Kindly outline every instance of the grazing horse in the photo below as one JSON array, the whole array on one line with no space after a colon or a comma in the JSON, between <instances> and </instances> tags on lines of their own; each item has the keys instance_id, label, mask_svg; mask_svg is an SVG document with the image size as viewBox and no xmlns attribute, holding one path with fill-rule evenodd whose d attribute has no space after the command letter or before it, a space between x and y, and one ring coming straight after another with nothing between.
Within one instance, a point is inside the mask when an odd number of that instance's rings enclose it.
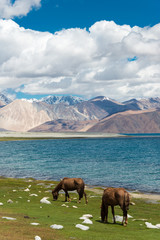
<instances>
[{"instance_id":1,"label":"grazing horse","mask_svg":"<svg viewBox=\"0 0 160 240\"><path fill-rule=\"evenodd\" d=\"M114 223L116 223L114 210L114 206L119 205L123 212L123 216L122 225L126 226L128 222L127 217L127 210L129 210L129 205L130 201L129 194L124 188L110 188L110 187L105 189L102 197L101 214L101 219L103 223L104 221L108 222L108 206L111 206L112 210L112 212ZM125 220L125 224L124 222Z\"/></svg>"},{"instance_id":2,"label":"grazing horse","mask_svg":"<svg viewBox=\"0 0 160 240\"><path fill-rule=\"evenodd\" d=\"M81 201L81 197L82 199L84 194L85 198L86 204L88 203L87 196L86 198L86 193L84 192L84 188L85 186L84 181L80 178L63 178L57 186L53 189L52 194L53 196L53 200L57 200L58 198L58 193L61 189L64 190L65 194L65 201L67 201L67 196L69 201L72 200L69 197L68 191L72 191L77 190L77 191L79 195L79 202Z\"/></svg>"}]
</instances>

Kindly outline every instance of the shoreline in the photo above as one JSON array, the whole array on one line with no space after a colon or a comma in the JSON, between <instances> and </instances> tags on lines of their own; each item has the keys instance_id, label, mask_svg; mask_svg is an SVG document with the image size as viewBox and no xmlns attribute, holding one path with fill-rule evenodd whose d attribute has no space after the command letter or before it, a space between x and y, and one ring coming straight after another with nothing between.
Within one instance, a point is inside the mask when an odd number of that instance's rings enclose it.
<instances>
[{"instance_id":1,"label":"shoreline","mask_svg":"<svg viewBox=\"0 0 160 240\"><path fill-rule=\"evenodd\" d=\"M150 200L155 201L160 201L160 193L154 193L142 192L135 190L130 190L126 189L129 193L131 197L131 198L142 199ZM92 186L86 185L85 188L87 190L92 191L96 193L102 194L105 188L106 188L108 187L96 186Z\"/></svg>"},{"instance_id":2,"label":"shoreline","mask_svg":"<svg viewBox=\"0 0 160 240\"><path fill-rule=\"evenodd\" d=\"M140 199L144 199L154 201L160 201L160 193L153 193L145 192L134 190L130 190L125 188L129 193L132 199L133 198ZM85 184L85 190L94 192L95 193L100 194L102 195L105 188L110 187L110 186L90 185ZM0 180L3 179L12 179L16 180L21 179L30 181L30 180L35 181L39 181L46 182L44 181L53 182L59 182L59 180L42 179L36 179L31 177L25 178L16 178L12 177L0 176Z\"/></svg>"},{"instance_id":3,"label":"shoreline","mask_svg":"<svg viewBox=\"0 0 160 240\"><path fill-rule=\"evenodd\" d=\"M48 132L50 133L44 132L15 132L3 131L5 132L0 132L0 137L1 141L4 140L15 140L20 139L18 140L34 139L64 139L83 138L110 138L125 137L125 136L121 134L111 133L95 133L77 132Z\"/></svg>"}]
</instances>

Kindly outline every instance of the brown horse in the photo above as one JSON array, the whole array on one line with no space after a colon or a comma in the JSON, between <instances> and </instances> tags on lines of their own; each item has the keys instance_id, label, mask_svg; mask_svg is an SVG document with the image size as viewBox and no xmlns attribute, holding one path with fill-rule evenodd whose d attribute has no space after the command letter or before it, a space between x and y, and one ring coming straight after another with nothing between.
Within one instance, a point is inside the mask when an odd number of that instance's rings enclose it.
<instances>
[{"instance_id":1,"label":"brown horse","mask_svg":"<svg viewBox=\"0 0 160 240\"><path fill-rule=\"evenodd\" d=\"M126 226L128 222L127 217L127 210L129 210L129 205L130 201L129 194L124 188L110 188L110 187L105 189L102 197L101 214L101 219L103 223L104 221L108 222L108 206L111 206L112 210L112 212L114 223L116 223L114 210L114 206L119 205L123 212L123 216L122 225ZM124 222L125 220L125 224Z\"/></svg>"},{"instance_id":2,"label":"brown horse","mask_svg":"<svg viewBox=\"0 0 160 240\"><path fill-rule=\"evenodd\" d=\"M67 201L67 196L69 201L70 201L70 200L69 196L68 191L72 191L77 190L77 191L79 195L79 202L81 201L81 197L82 199L84 194L85 198L86 204L88 203L87 196L86 198L86 193L84 192L84 188L85 186L84 181L80 178L63 178L57 186L53 189L52 194L53 196L53 200L57 200L58 198L58 193L61 189L64 190L65 194L65 201Z\"/></svg>"}]
</instances>

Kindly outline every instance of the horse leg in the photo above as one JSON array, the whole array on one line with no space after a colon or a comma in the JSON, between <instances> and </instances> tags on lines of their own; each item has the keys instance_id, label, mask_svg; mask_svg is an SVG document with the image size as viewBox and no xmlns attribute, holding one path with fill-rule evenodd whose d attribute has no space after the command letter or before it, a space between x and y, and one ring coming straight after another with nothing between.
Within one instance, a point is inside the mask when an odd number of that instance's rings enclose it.
<instances>
[{"instance_id":1,"label":"horse leg","mask_svg":"<svg viewBox=\"0 0 160 240\"><path fill-rule=\"evenodd\" d=\"M78 196L79 194L79 199L78 203L81 203L81 199L83 196L83 194L82 190L78 188L77 190Z\"/></svg>"},{"instance_id":2,"label":"horse leg","mask_svg":"<svg viewBox=\"0 0 160 240\"><path fill-rule=\"evenodd\" d=\"M68 196L68 201L71 201L70 197L69 199L69 195L66 189L65 191L65 202L67 202L67 198Z\"/></svg>"},{"instance_id":3,"label":"horse leg","mask_svg":"<svg viewBox=\"0 0 160 240\"><path fill-rule=\"evenodd\" d=\"M67 202L67 198L68 194L67 196L67 191L65 191L65 202Z\"/></svg>"},{"instance_id":4,"label":"horse leg","mask_svg":"<svg viewBox=\"0 0 160 240\"><path fill-rule=\"evenodd\" d=\"M106 219L106 223L108 223L108 206L109 205L105 206L105 213Z\"/></svg>"},{"instance_id":5,"label":"horse leg","mask_svg":"<svg viewBox=\"0 0 160 240\"><path fill-rule=\"evenodd\" d=\"M104 222L105 220L105 206L102 202L101 209L101 221Z\"/></svg>"},{"instance_id":6,"label":"horse leg","mask_svg":"<svg viewBox=\"0 0 160 240\"><path fill-rule=\"evenodd\" d=\"M88 201L86 193L84 191L84 194L86 203L87 205Z\"/></svg>"},{"instance_id":7,"label":"horse leg","mask_svg":"<svg viewBox=\"0 0 160 240\"><path fill-rule=\"evenodd\" d=\"M81 197L82 199L81 193L77 193L79 194L79 198L78 203L81 203Z\"/></svg>"},{"instance_id":8,"label":"horse leg","mask_svg":"<svg viewBox=\"0 0 160 240\"><path fill-rule=\"evenodd\" d=\"M127 213L126 209L124 209L123 212L123 218L122 225L126 226L128 222ZM125 220L125 224L124 222Z\"/></svg>"},{"instance_id":9,"label":"horse leg","mask_svg":"<svg viewBox=\"0 0 160 240\"><path fill-rule=\"evenodd\" d=\"M114 206L111 206L112 210L113 219L114 225L116 222L115 217Z\"/></svg>"}]
</instances>

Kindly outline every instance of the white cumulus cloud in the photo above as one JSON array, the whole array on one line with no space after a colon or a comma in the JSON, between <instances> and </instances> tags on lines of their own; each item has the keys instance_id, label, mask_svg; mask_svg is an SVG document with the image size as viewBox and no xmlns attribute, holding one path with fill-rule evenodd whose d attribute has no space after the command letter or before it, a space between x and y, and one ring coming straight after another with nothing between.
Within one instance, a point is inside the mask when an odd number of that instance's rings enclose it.
<instances>
[{"instance_id":1,"label":"white cumulus cloud","mask_svg":"<svg viewBox=\"0 0 160 240\"><path fill-rule=\"evenodd\" d=\"M21 91L32 94L76 94L91 97L98 95L104 95L119 100L123 100L135 97L144 97L159 96L160 88L160 24L150 27L141 28L137 26L132 28L128 25L121 26L111 21L100 21L91 26L89 30L77 28L63 30L52 34L48 32L40 32L22 28L12 20L4 20L0 19L0 91L4 90L8 88L12 88L16 91Z\"/></svg>"},{"instance_id":2,"label":"white cumulus cloud","mask_svg":"<svg viewBox=\"0 0 160 240\"><path fill-rule=\"evenodd\" d=\"M13 18L17 16L25 16L29 13L28 12L32 10L32 8L36 8L40 7L41 0L17 0L13 1L9 0L1 0L0 5L0 18L4 18L6 19Z\"/></svg>"}]
</instances>

